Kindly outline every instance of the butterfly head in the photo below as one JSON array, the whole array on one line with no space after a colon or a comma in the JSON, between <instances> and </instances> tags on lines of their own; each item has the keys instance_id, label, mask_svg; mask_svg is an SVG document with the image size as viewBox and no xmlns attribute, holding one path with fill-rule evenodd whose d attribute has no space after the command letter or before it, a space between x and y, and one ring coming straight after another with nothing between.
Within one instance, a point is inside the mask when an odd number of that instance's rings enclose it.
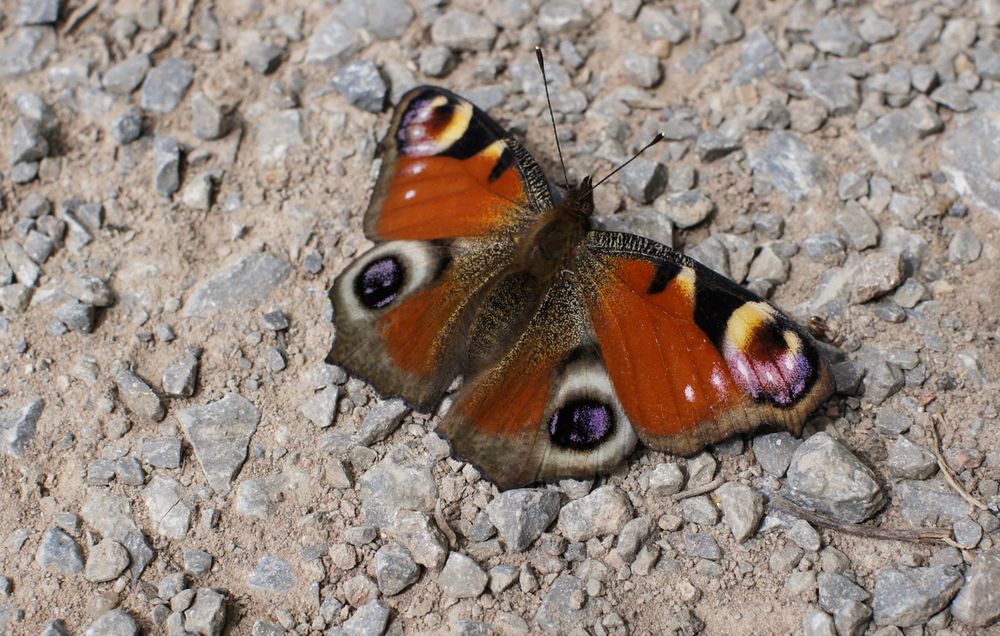
<instances>
[{"instance_id":1,"label":"butterfly head","mask_svg":"<svg viewBox=\"0 0 1000 636\"><path fill-rule=\"evenodd\" d=\"M594 212L593 179L590 175L582 179L578 185L571 185L565 195L563 206L566 211L574 218L580 220L589 220Z\"/></svg>"}]
</instances>

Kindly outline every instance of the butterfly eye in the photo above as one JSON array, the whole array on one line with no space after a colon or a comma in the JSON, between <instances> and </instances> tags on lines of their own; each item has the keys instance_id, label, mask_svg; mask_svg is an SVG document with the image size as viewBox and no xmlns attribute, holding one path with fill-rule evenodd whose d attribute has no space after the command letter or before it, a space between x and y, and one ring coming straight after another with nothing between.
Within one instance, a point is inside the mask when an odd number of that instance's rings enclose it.
<instances>
[{"instance_id":1,"label":"butterfly eye","mask_svg":"<svg viewBox=\"0 0 1000 636\"><path fill-rule=\"evenodd\" d=\"M388 256L373 261L364 267L355 280L354 289L357 298L370 309L380 309L392 303L397 296L404 283L405 273L403 266L397 258Z\"/></svg>"},{"instance_id":2,"label":"butterfly eye","mask_svg":"<svg viewBox=\"0 0 1000 636\"><path fill-rule=\"evenodd\" d=\"M593 448L612 435L614 428L614 413L611 407L604 403L588 399L579 399L567 402L552 414L549 424L549 432L553 442L557 445L567 448L581 450Z\"/></svg>"}]
</instances>

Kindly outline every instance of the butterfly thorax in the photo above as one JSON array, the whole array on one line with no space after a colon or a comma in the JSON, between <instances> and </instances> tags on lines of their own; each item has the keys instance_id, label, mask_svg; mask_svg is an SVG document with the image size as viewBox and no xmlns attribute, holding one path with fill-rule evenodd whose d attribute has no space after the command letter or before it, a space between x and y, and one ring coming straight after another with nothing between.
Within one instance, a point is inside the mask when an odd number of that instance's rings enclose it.
<instances>
[{"instance_id":1,"label":"butterfly thorax","mask_svg":"<svg viewBox=\"0 0 1000 636\"><path fill-rule=\"evenodd\" d=\"M564 265L570 261L580 246L590 226L590 220L594 210L594 205L590 178L588 177L577 186L571 187L561 201L538 216L517 241L518 251L515 261L521 269L534 275L540 280L562 270Z\"/></svg>"}]
</instances>

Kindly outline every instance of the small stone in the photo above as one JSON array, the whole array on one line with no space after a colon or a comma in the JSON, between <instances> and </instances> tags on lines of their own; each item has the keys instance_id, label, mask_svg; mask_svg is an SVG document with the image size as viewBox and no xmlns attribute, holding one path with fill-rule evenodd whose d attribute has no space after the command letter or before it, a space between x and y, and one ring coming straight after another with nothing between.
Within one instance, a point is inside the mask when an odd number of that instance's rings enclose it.
<instances>
[{"instance_id":1,"label":"small stone","mask_svg":"<svg viewBox=\"0 0 1000 636\"><path fill-rule=\"evenodd\" d=\"M957 570L949 566L935 566L933 567L893 568L882 570L876 577L873 606L875 623L881 625L895 625L901 627L909 627L924 624L935 614L945 608L962 586L963 578Z\"/></svg>"},{"instance_id":2,"label":"small stone","mask_svg":"<svg viewBox=\"0 0 1000 636\"><path fill-rule=\"evenodd\" d=\"M667 182L667 167L658 161L639 157L623 169L621 175L622 183L630 197L642 203L650 203L665 190Z\"/></svg>"},{"instance_id":3,"label":"small stone","mask_svg":"<svg viewBox=\"0 0 1000 636\"><path fill-rule=\"evenodd\" d=\"M851 248L857 251L863 250L877 245L880 237L880 230L878 226L865 209L855 201L848 201L843 210L837 215L834 224ZM867 192L867 182L863 181L866 185L865 189Z\"/></svg>"},{"instance_id":4,"label":"small stone","mask_svg":"<svg viewBox=\"0 0 1000 636\"><path fill-rule=\"evenodd\" d=\"M305 60L310 63L329 65L347 60L357 52L360 46L360 41L357 31L347 26L337 19L333 18L318 25L315 29L309 41Z\"/></svg>"},{"instance_id":5,"label":"small stone","mask_svg":"<svg viewBox=\"0 0 1000 636\"><path fill-rule=\"evenodd\" d=\"M421 72L430 77L440 78L445 76L454 68L455 60L449 48L442 46L429 46L423 48L420 54L419 61L419 67Z\"/></svg>"},{"instance_id":6,"label":"small stone","mask_svg":"<svg viewBox=\"0 0 1000 636\"><path fill-rule=\"evenodd\" d=\"M449 10L434 21L431 30L431 38L435 44L453 49L474 51L490 49L497 36L497 29L492 23L482 16L460 9L455 8Z\"/></svg>"},{"instance_id":7,"label":"small stone","mask_svg":"<svg viewBox=\"0 0 1000 636\"><path fill-rule=\"evenodd\" d=\"M211 278L197 286L184 308L184 315L190 317L205 317L233 309L253 309L265 300L271 293L291 272L291 267L285 260L267 252L259 252L241 258L232 265L217 273Z\"/></svg>"},{"instance_id":8,"label":"small stone","mask_svg":"<svg viewBox=\"0 0 1000 636\"><path fill-rule=\"evenodd\" d=\"M912 419L905 413L896 409L886 408L881 408L876 415L875 423L878 428L886 434L895 435L899 435L906 432L912 425Z\"/></svg>"},{"instance_id":9,"label":"small stone","mask_svg":"<svg viewBox=\"0 0 1000 636\"><path fill-rule=\"evenodd\" d=\"M222 632L225 625L225 597L218 591L208 588L201 588L196 591L193 604L184 611L184 630L189 633L205 636L219 636Z\"/></svg>"},{"instance_id":10,"label":"small stone","mask_svg":"<svg viewBox=\"0 0 1000 636\"><path fill-rule=\"evenodd\" d=\"M943 22L941 18L933 14L928 14L906 35L906 42L908 47L912 53L919 53L932 43L937 40L942 30Z\"/></svg>"},{"instance_id":11,"label":"small stone","mask_svg":"<svg viewBox=\"0 0 1000 636\"><path fill-rule=\"evenodd\" d=\"M935 456L928 450L911 442L901 435L888 449L888 458L887 462L892 476L907 479L925 479L933 475L937 468L937 462Z\"/></svg>"},{"instance_id":12,"label":"small stone","mask_svg":"<svg viewBox=\"0 0 1000 636\"><path fill-rule=\"evenodd\" d=\"M226 132L226 119L223 110L210 98L203 93L199 92L193 95L190 101L190 105L192 117L192 128L195 135L199 138L205 140L213 140L222 137Z\"/></svg>"},{"instance_id":13,"label":"small stone","mask_svg":"<svg viewBox=\"0 0 1000 636\"><path fill-rule=\"evenodd\" d=\"M339 393L338 387L330 385L326 387L310 399L299 405L299 413L319 428L325 428L331 426L336 416Z\"/></svg>"},{"instance_id":14,"label":"small stone","mask_svg":"<svg viewBox=\"0 0 1000 636\"><path fill-rule=\"evenodd\" d=\"M703 193L697 190L693 190L670 195L658 201L656 206L658 211L662 211L676 226L684 229L696 226L706 220L716 210L716 205Z\"/></svg>"},{"instance_id":15,"label":"small stone","mask_svg":"<svg viewBox=\"0 0 1000 636\"><path fill-rule=\"evenodd\" d=\"M288 329L290 324L288 317L283 311L272 311L262 315L261 320L261 326L265 329L276 332L284 331Z\"/></svg>"},{"instance_id":16,"label":"small stone","mask_svg":"<svg viewBox=\"0 0 1000 636\"><path fill-rule=\"evenodd\" d=\"M853 172L845 172L838 181L837 189L838 197L845 201L856 200L868 195L869 189L869 183L867 177L859 175Z\"/></svg>"},{"instance_id":17,"label":"small stone","mask_svg":"<svg viewBox=\"0 0 1000 636\"><path fill-rule=\"evenodd\" d=\"M629 51L625 53L623 60L623 65L626 73L632 83L641 88L652 88L660 82L662 78L662 66L657 58Z\"/></svg>"},{"instance_id":18,"label":"small stone","mask_svg":"<svg viewBox=\"0 0 1000 636\"><path fill-rule=\"evenodd\" d=\"M380 592L387 596L392 596L400 593L417 581L420 575L420 566L415 563L408 550L397 544L392 544L381 547L375 554L375 564L376 576Z\"/></svg>"},{"instance_id":19,"label":"small stone","mask_svg":"<svg viewBox=\"0 0 1000 636\"><path fill-rule=\"evenodd\" d=\"M898 30L894 24L889 20L870 10L863 12L863 17L859 25L859 33L862 38L870 44L874 44L886 41L893 38L898 34Z\"/></svg>"},{"instance_id":20,"label":"small stone","mask_svg":"<svg viewBox=\"0 0 1000 636\"><path fill-rule=\"evenodd\" d=\"M180 171L181 151L178 142L171 137L157 136L154 140L154 182L157 192L161 195L168 198L178 191L180 187Z\"/></svg>"},{"instance_id":21,"label":"small stone","mask_svg":"<svg viewBox=\"0 0 1000 636\"><path fill-rule=\"evenodd\" d=\"M33 121L19 118L12 127L10 141L10 160L12 164L38 161L49 155L49 142L42 134L38 124Z\"/></svg>"},{"instance_id":22,"label":"small stone","mask_svg":"<svg viewBox=\"0 0 1000 636\"><path fill-rule=\"evenodd\" d=\"M194 65L189 62L175 58L169 58L151 69L147 74L141 98L141 107L162 114L170 113L180 104L193 80L194 76Z\"/></svg>"},{"instance_id":23,"label":"small stone","mask_svg":"<svg viewBox=\"0 0 1000 636\"><path fill-rule=\"evenodd\" d=\"M765 245L753 260L747 273L748 281L765 281L773 285L781 284L788 280L790 265L788 259L784 257L770 245Z\"/></svg>"},{"instance_id":24,"label":"small stone","mask_svg":"<svg viewBox=\"0 0 1000 636\"><path fill-rule=\"evenodd\" d=\"M846 603L851 601L862 602L866 601L869 595L867 591L858 585L848 577L838 573L820 572L817 576L819 587L819 603L822 608L830 612L835 612Z\"/></svg>"},{"instance_id":25,"label":"small stone","mask_svg":"<svg viewBox=\"0 0 1000 636\"><path fill-rule=\"evenodd\" d=\"M401 38L414 17L414 11L406 0L365 0L365 11L367 19L367 30L376 37L384 40Z\"/></svg>"},{"instance_id":26,"label":"small stone","mask_svg":"<svg viewBox=\"0 0 1000 636\"><path fill-rule=\"evenodd\" d=\"M158 533L170 539L183 539L187 534L190 528L190 522L193 511L191 505L182 500L183 489L179 483L172 479L154 475L151 481L143 490L143 497L150 517L154 522Z\"/></svg>"},{"instance_id":27,"label":"small stone","mask_svg":"<svg viewBox=\"0 0 1000 636\"><path fill-rule=\"evenodd\" d=\"M818 552L821 546L821 538L819 534L811 524L804 520L798 519L792 523L791 527L787 531L786 536L801 549L810 552Z\"/></svg>"},{"instance_id":28,"label":"small stone","mask_svg":"<svg viewBox=\"0 0 1000 636\"><path fill-rule=\"evenodd\" d=\"M722 556L722 552L717 543L714 537L708 534L684 535L684 543L685 551L689 556L714 561L718 561Z\"/></svg>"},{"instance_id":29,"label":"small stone","mask_svg":"<svg viewBox=\"0 0 1000 636\"><path fill-rule=\"evenodd\" d=\"M90 550L87 560L84 575L87 580L93 582L105 582L113 580L129 567L130 558L127 550L114 540L105 538Z\"/></svg>"},{"instance_id":30,"label":"small stone","mask_svg":"<svg viewBox=\"0 0 1000 636\"><path fill-rule=\"evenodd\" d=\"M982 243L973 231L969 229L961 229L955 233L950 242L948 248L948 261L957 264L968 264L974 262L979 259L982 252Z\"/></svg>"},{"instance_id":31,"label":"small stone","mask_svg":"<svg viewBox=\"0 0 1000 636\"><path fill-rule=\"evenodd\" d=\"M382 400L375 404L366 414L359 428L356 438L357 445L367 446L387 438L392 432L396 430L404 419L411 411L403 400L397 399Z\"/></svg>"},{"instance_id":32,"label":"small stone","mask_svg":"<svg viewBox=\"0 0 1000 636\"><path fill-rule=\"evenodd\" d=\"M265 75L269 74L275 71L280 65L285 52L285 48L275 43L267 42L259 42L245 50L243 58L245 63L260 74Z\"/></svg>"},{"instance_id":33,"label":"small stone","mask_svg":"<svg viewBox=\"0 0 1000 636\"><path fill-rule=\"evenodd\" d=\"M24 457L28 443L35 435L38 421L43 411L45 404L44 400L38 399L18 408L8 408L0 411L0 450L7 454L16 458Z\"/></svg>"},{"instance_id":34,"label":"small stone","mask_svg":"<svg viewBox=\"0 0 1000 636\"><path fill-rule=\"evenodd\" d=\"M806 506L850 523L859 523L867 519L884 506L887 499L873 473L847 449L825 432L818 432L808 439L795 451L788 472L788 483L791 497Z\"/></svg>"},{"instance_id":35,"label":"small stone","mask_svg":"<svg viewBox=\"0 0 1000 636\"><path fill-rule=\"evenodd\" d=\"M439 569L444 563L448 556L445 540L436 526L432 526L429 518L425 513L406 510L400 510L395 514L390 534L409 551L416 563L431 569Z\"/></svg>"},{"instance_id":36,"label":"small stone","mask_svg":"<svg viewBox=\"0 0 1000 636\"><path fill-rule=\"evenodd\" d=\"M367 470L360 478L360 499L368 522L383 528L392 527L394 517L401 509L409 511L429 512L433 509L438 496L437 486L431 474L431 461L424 456L415 457L403 448L389 453L379 462ZM417 551L412 546L401 540L421 564Z\"/></svg>"},{"instance_id":37,"label":"small stone","mask_svg":"<svg viewBox=\"0 0 1000 636\"><path fill-rule=\"evenodd\" d=\"M126 96L133 92L142 83L151 67L151 62L149 56L144 54L139 54L128 58L108 68L103 74L102 83L105 90L116 95Z\"/></svg>"},{"instance_id":38,"label":"small stone","mask_svg":"<svg viewBox=\"0 0 1000 636\"><path fill-rule=\"evenodd\" d=\"M759 435L753 439L752 444L754 455L763 470L772 476L778 478L783 477L788 468L795 450L803 443L788 432L778 432L769 434Z\"/></svg>"},{"instance_id":39,"label":"small stone","mask_svg":"<svg viewBox=\"0 0 1000 636\"><path fill-rule=\"evenodd\" d=\"M515 489L500 493L486 506L486 512L492 524L496 527L501 539L511 552L522 552L531 546L559 514L560 506L560 498L557 492L543 489Z\"/></svg>"},{"instance_id":40,"label":"small stone","mask_svg":"<svg viewBox=\"0 0 1000 636\"><path fill-rule=\"evenodd\" d=\"M62 4L61 0L22 0L19 5L16 13L14 19L15 24L22 26L27 25L34 25L53 24L57 22Z\"/></svg>"},{"instance_id":41,"label":"small stone","mask_svg":"<svg viewBox=\"0 0 1000 636\"><path fill-rule=\"evenodd\" d=\"M951 605L951 613L958 620L965 624L975 627L986 627L1000 619L1000 596L996 592L1000 583L1000 554L995 551L980 552L973 557L971 568L966 572L965 583Z\"/></svg>"},{"instance_id":42,"label":"small stone","mask_svg":"<svg viewBox=\"0 0 1000 636\"><path fill-rule=\"evenodd\" d=\"M18 282L28 287L33 287L37 284L42 272L38 266L23 249L21 245L12 239L4 240L0 246L6 259Z\"/></svg>"},{"instance_id":43,"label":"small stone","mask_svg":"<svg viewBox=\"0 0 1000 636\"><path fill-rule=\"evenodd\" d=\"M346 65L337 72L332 81L335 88L354 106L366 111L378 113L384 110L388 88L376 65L370 61L357 61Z\"/></svg>"},{"instance_id":44,"label":"small stone","mask_svg":"<svg viewBox=\"0 0 1000 636\"><path fill-rule=\"evenodd\" d=\"M838 15L823 18L818 21L813 28L810 37L811 42L818 50L841 57L855 57L867 48L867 42L863 39L849 19Z\"/></svg>"},{"instance_id":45,"label":"small stone","mask_svg":"<svg viewBox=\"0 0 1000 636\"><path fill-rule=\"evenodd\" d=\"M81 273L73 276L67 283L65 287L66 293L83 303L99 307L109 307L115 302L115 296L104 280L89 274Z\"/></svg>"},{"instance_id":46,"label":"small stone","mask_svg":"<svg viewBox=\"0 0 1000 636\"><path fill-rule=\"evenodd\" d=\"M44 534L35 555L36 562L41 566L52 571L68 574L76 574L84 571L84 563L82 551L74 539L61 529L57 528L50 528Z\"/></svg>"},{"instance_id":47,"label":"small stone","mask_svg":"<svg viewBox=\"0 0 1000 636\"><path fill-rule=\"evenodd\" d=\"M181 463L182 451L181 441L176 438L160 438L158 439L144 439L142 445L142 455L146 463L155 468L161 468L170 469L179 468Z\"/></svg>"},{"instance_id":48,"label":"small stone","mask_svg":"<svg viewBox=\"0 0 1000 636\"><path fill-rule=\"evenodd\" d=\"M586 601L586 590L584 582L577 577L567 574L561 574L555 579L542 601L534 618L535 624L545 633L567 633L584 622L585 616L583 606Z\"/></svg>"},{"instance_id":49,"label":"small stone","mask_svg":"<svg viewBox=\"0 0 1000 636\"><path fill-rule=\"evenodd\" d=\"M967 549L972 549L982 540L983 532L983 527L971 519L958 519L953 526L953 534L957 543Z\"/></svg>"},{"instance_id":50,"label":"small stone","mask_svg":"<svg viewBox=\"0 0 1000 636\"><path fill-rule=\"evenodd\" d=\"M476 598L482 594L488 582L488 576L472 559L458 552L451 552L444 567L438 575L437 581L443 593L452 598Z\"/></svg>"},{"instance_id":51,"label":"small stone","mask_svg":"<svg viewBox=\"0 0 1000 636\"><path fill-rule=\"evenodd\" d=\"M385 633L392 613L389 607L378 600L370 600L355 611L351 618L344 622L342 626L342 632L349 636L375 635Z\"/></svg>"},{"instance_id":52,"label":"small stone","mask_svg":"<svg viewBox=\"0 0 1000 636\"><path fill-rule=\"evenodd\" d=\"M138 139L142 135L143 121L141 110L133 106L124 110L110 121L108 128L112 136L119 145L127 145Z\"/></svg>"},{"instance_id":53,"label":"small stone","mask_svg":"<svg viewBox=\"0 0 1000 636\"><path fill-rule=\"evenodd\" d=\"M951 110L958 112L965 112L971 110L975 107L973 103L969 92L956 83L950 82L946 82L941 85L930 94L930 99L942 105Z\"/></svg>"},{"instance_id":54,"label":"small stone","mask_svg":"<svg viewBox=\"0 0 1000 636\"><path fill-rule=\"evenodd\" d=\"M572 541L584 542L598 536L617 534L632 516L632 507L630 502L621 490L613 486L608 485L596 489L586 496L569 503L560 510L557 526L563 536Z\"/></svg>"},{"instance_id":55,"label":"small stone","mask_svg":"<svg viewBox=\"0 0 1000 636\"><path fill-rule=\"evenodd\" d=\"M53 312L53 317L71 331L76 331L85 333L89 333L93 331L95 318L95 310L93 306L81 303L75 300L60 305L55 308Z\"/></svg>"},{"instance_id":56,"label":"small stone","mask_svg":"<svg viewBox=\"0 0 1000 636\"><path fill-rule=\"evenodd\" d=\"M709 527L714 525L718 522L719 516L719 508L706 496L697 496L684 499L682 502L682 512L684 520L688 522Z\"/></svg>"},{"instance_id":57,"label":"small stone","mask_svg":"<svg viewBox=\"0 0 1000 636\"><path fill-rule=\"evenodd\" d=\"M43 68L56 49L57 42L54 29L47 26L27 26L13 30L4 40L4 44L0 51L0 78L7 79L23 75Z\"/></svg>"},{"instance_id":58,"label":"small stone","mask_svg":"<svg viewBox=\"0 0 1000 636\"><path fill-rule=\"evenodd\" d=\"M121 610L116 609L102 615L98 619L91 623L83 633L86 636L135 636L139 633L137 625L134 619L128 614Z\"/></svg>"},{"instance_id":59,"label":"small stone","mask_svg":"<svg viewBox=\"0 0 1000 636\"><path fill-rule=\"evenodd\" d=\"M649 485L650 493L658 497L667 497L677 493L683 488L685 480L682 472L676 464L671 462L658 463L649 474Z\"/></svg>"},{"instance_id":60,"label":"small stone","mask_svg":"<svg viewBox=\"0 0 1000 636\"><path fill-rule=\"evenodd\" d=\"M230 491L232 483L246 459L249 442L260 420L260 411L247 399L237 393L230 393L223 398L204 406L185 409L178 412L177 416L209 483L214 491L224 495Z\"/></svg>"},{"instance_id":61,"label":"small stone","mask_svg":"<svg viewBox=\"0 0 1000 636\"><path fill-rule=\"evenodd\" d=\"M632 563L635 559L638 553L652 533L653 526L651 517L644 516L638 517L628 522L623 528L620 534L615 550L625 563Z\"/></svg>"},{"instance_id":62,"label":"small stone","mask_svg":"<svg viewBox=\"0 0 1000 636\"><path fill-rule=\"evenodd\" d=\"M695 144L695 151L701 161L706 163L718 160L741 148L742 146L739 132L734 133L731 129L724 126L718 129L708 130L699 134Z\"/></svg>"},{"instance_id":63,"label":"small stone","mask_svg":"<svg viewBox=\"0 0 1000 636\"><path fill-rule=\"evenodd\" d=\"M646 5L640 10L637 20L644 38L648 41L653 42L660 40L666 40L675 45L680 43L690 35L690 26L671 9L665 9Z\"/></svg>"},{"instance_id":64,"label":"small stone","mask_svg":"<svg viewBox=\"0 0 1000 636\"><path fill-rule=\"evenodd\" d=\"M761 179L785 195L793 202L822 193L822 182L826 180L827 174L821 159L795 134L785 131L776 131L769 134L767 142L763 150L749 152L749 161L755 179Z\"/></svg>"},{"instance_id":65,"label":"small stone","mask_svg":"<svg viewBox=\"0 0 1000 636\"><path fill-rule=\"evenodd\" d=\"M140 417L157 422L164 420L166 411L160 399L152 389L138 376L128 368L123 368L115 377L119 397L130 412Z\"/></svg>"},{"instance_id":66,"label":"small stone","mask_svg":"<svg viewBox=\"0 0 1000 636\"><path fill-rule=\"evenodd\" d=\"M764 515L764 496L759 492L743 484L735 482L728 482L714 491L714 495L718 498L723 515L723 521L730 529L737 544L743 543L754 533Z\"/></svg>"},{"instance_id":67,"label":"small stone","mask_svg":"<svg viewBox=\"0 0 1000 636\"><path fill-rule=\"evenodd\" d=\"M807 612L803 619L803 636L837 636L833 618L828 614L815 608L814 610Z\"/></svg>"},{"instance_id":68,"label":"small stone","mask_svg":"<svg viewBox=\"0 0 1000 636\"><path fill-rule=\"evenodd\" d=\"M182 359L170 365L164 372L162 383L164 393L171 396L184 398L191 397L194 393L199 371L199 357L195 351L189 351Z\"/></svg>"},{"instance_id":69,"label":"small stone","mask_svg":"<svg viewBox=\"0 0 1000 636\"><path fill-rule=\"evenodd\" d=\"M249 583L251 587L258 591L286 593L291 591L297 583L297 576L289 563L283 559L273 554L264 554L258 561L256 566L249 578Z\"/></svg>"},{"instance_id":70,"label":"small stone","mask_svg":"<svg viewBox=\"0 0 1000 636\"><path fill-rule=\"evenodd\" d=\"M117 460L114 465L115 475L119 482L131 486L140 486L144 484L145 480L145 473L140 462L136 459L132 457L125 457Z\"/></svg>"},{"instance_id":71,"label":"small stone","mask_svg":"<svg viewBox=\"0 0 1000 636\"><path fill-rule=\"evenodd\" d=\"M854 277L852 295L852 301L858 305L880 297L892 291L902 282L903 274L901 254L881 250L871 252L860 261L860 265Z\"/></svg>"}]
</instances>

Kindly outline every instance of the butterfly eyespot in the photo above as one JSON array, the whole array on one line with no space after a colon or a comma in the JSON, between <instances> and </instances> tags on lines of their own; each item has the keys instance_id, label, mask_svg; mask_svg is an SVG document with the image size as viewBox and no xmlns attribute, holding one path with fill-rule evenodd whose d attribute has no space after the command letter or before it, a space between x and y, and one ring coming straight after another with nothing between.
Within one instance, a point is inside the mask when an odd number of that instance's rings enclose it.
<instances>
[{"instance_id":1,"label":"butterfly eyespot","mask_svg":"<svg viewBox=\"0 0 1000 636\"><path fill-rule=\"evenodd\" d=\"M552 440L556 445L571 449L582 450L594 448L612 435L615 424L614 410L608 404L590 399L579 399L567 402L553 413L549 422L549 433Z\"/></svg>"},{"instance_id":2,"label":"butterfly eyespot","mask_svg":"<svg viewBox=\"0 0 1000 636\"><path fill-rule=\"evenodd\" d=\"M380 309L385 307L395 300L404 284L405 278L405 271L401 262L393 256L387 256L373 261L365 266L355 280L354 285L355 294L359 301L370 309Z\"/></svg>"}]
</instances>

